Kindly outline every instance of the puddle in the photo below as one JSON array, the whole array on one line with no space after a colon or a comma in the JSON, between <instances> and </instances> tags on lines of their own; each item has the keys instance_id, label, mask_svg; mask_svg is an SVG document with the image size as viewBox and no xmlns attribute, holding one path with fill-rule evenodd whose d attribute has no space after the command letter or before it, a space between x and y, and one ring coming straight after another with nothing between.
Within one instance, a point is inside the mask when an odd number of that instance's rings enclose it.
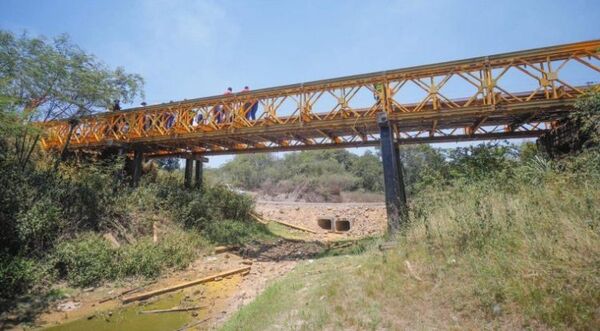
<instances>
[{"instance_id":1,"label":"puddle","mask_svg":"<svg viewBox=\"0 0 600 331\"><path fill-rule=\"evenodd\" d=\"M213 317L224 309L228 299L234 294L236 287L241 283L242 276L234 275L229 278L194 286L168 294L161 295L146 303L133 303L119 309L112 310L112 315L107 311L96 312L93 318L86 317L54 326L49 327L43 330L64 331L89 331L130 330L134 331L175 330L193 321L198 321ZM140 314L141 311L179 307L201 306L201 309L192 311L149 314ZM208 328L211 322L210 320L198 326Z\"/></svg>"}]
</instances>

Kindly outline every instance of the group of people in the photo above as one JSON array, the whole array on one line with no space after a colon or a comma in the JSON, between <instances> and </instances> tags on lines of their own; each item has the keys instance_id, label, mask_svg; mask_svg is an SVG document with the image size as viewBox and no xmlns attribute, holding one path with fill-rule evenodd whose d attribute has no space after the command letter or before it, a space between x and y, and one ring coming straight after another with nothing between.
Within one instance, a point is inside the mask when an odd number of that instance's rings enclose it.
<instances>
[{"instance_id":1,"label":"group of people","mask_svg":"<svg viewBox=\"0 0 600 331\"><path fill-rule=\"evenodd\" d=\"M234 118L234 114L239 108L239 112L238 116L242 116L248 120L256 120L258 108L258 100L248 100L243 103L241 109L239 105L229 104L220 104L213 107L211 111L213 117L216 123L232 122ZM163 118L164 126L169 129L174 125L175 119L175 114L166 113L162 116ZM194 122L198 124L203 122L205 119L202 113L198 113L191 117L191 124L194 125ZM114 102L109 109L112 111L121 111L120 101L115 99ZM146 116L144 123L144 128L148 128L152 126L152 123L155 119L150 116ZM224 93L225 96L233 94L233 89L229 86ZM238 94L250 93L249 87L245 86ZM146 106L145 101L141 106Z\"/></svg>"},{"instance_id":2,"label":"group of people","mask_svg":"<svg viewBox=\"0 0 600 331\"><path fill-rule=\"evenodd\" d=\"M211 110L211 114L216 123L225 123L234 121L234 112L240 111L237 115L249 120L255 121L258 109L258 100L254 99L244 101L243 105L238 104L228 103L215 105ZM163 113L160 119L152 116L145 116L144 127L146 129L152 127L152 121L157 120L163 122L165 127L169 130L175 123L175 113ZM387 94L382 83L374 83L373 95L377 105L381 106L382 100ZM193 126L204 122L205 118L201 112L192 111L195 113L190 116L190 124ZM115 99L109 110L116 111L121 110L120 101ZM233 89L229 86L223 94L225 96L233 95ZM243 96L244 93L250 93L249 87L245 86L238 94ZM146 106L145 101L141 106ZM117 131L116 126L113 130Z\"/></svg>"},{"instance_id":3,"label":"group of people","mask_svg":"<svg viewBox=\"0 0 600 331\"><path fill-rule=\"evenodd\" d=\"M212 111L214 116L217 123L230 122L233 120L233 113L237 107L231 104L221 104L213 107ZM244 117L248 120L256 120L256 115L258 108L258 100L253 100L251 101L246 101L242 106L240 115ZM224 93L225 96L233 94L233 89L229 86ZM249 86L245 86L243 90L239 92L241 94L250 92Z\"/></svg>"}]
</instances>

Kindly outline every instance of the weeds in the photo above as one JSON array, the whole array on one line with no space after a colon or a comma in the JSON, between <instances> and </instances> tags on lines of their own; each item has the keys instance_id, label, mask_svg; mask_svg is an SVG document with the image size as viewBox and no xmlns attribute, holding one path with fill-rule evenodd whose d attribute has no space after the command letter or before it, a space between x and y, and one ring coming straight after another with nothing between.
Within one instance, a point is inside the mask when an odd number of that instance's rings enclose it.
<instances>
[{"instance_id":1,"label":"weeds","mask_svg":"<svg viewBox=\"0 0 600 331\"><path fill-rule=\"evenodd\" d=\"M117 249L111 248L105 239L95 233L88 233L69 241L59 244L51 259L54 266L59 272L61 276L65 277L72 286L86 286L95 285L102 281L119 279L131 276L142 276L150 278L158 276L162 270L169 268L183 268L191 262L203 251L207 251L208 243L197 234L192 232L185 232L180 230L169 233L156 244L152 242L151 238L143 238L132 245L125 245Z\"/></svg>"},{"instance_id":2,"label":"weeds","mask_svg":"<svg viewBox=\"0 0 600 331\"><path fill-rule=\"evenodd\" d=\"M272 329L274 325L291 329L432 329L436 328L479 329L495 328L518 329L528 328L593 329L598 325L597 308L600 304L600 277L597 271L600 264L600 201L599 182L592 163L596 156L584 155L547 166L540 166L535 186L523 174L535 171L526 163L511 170L512 176L500 172L478 181L455 179L450 186L425 189L412 197L410 220L397 237L398 248L382 253L377 248L377 242L361 244L357 255L325 257L317 262L300 266L286 278L276 283L254 302L245 307L226 324L224 329ZM327 255L337 255L334 250Z\"/></svg>"}]
</instances>

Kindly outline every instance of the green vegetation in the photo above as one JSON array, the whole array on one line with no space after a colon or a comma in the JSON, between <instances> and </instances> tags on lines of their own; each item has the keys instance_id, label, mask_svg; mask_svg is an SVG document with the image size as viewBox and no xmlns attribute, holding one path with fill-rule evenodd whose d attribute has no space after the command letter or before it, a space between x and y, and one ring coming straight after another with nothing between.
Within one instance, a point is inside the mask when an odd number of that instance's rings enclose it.
<instances>
[{"instance_id":1,"label":"green vegetation","mask_svg":"<svg viewBox=\"0 0 600 331\"><path fill-rule=\"evenodd\" d=\"M59 243L54 253L50 258L59 274L75 286L87 286L94 285L103 280L112 280L132 276L156 277L165 268L181 268L187 266L197 255L198 247L207 247L208 245L201 236L193 232L186 232L179 230L166 234L158 244L154 244L150 238L143 238L132 245L126 245L116 249L112 248L108 242L98 234L92 233L85 233L71 240Z\"/></svg>"},{"instance_id":2,"label":"green vegetation","mask_svg":"<svg viewBox=\"0 0 600 331\"><path fill-rule=\"evenodd\" d=\"M399 246L383 255L374 245L361 255L326 258L300 267L287 277L272 286L254 302L243 308L223 329L275 329L277 325L287 329L390 329L445 328L454 324L457 328L478 329L494 326L509 328L538 328L543 325L555 328L593 329L597 322L596 308L600 305L600 277L597 272L600 261L600 173L595 165L600 159L599 153L556 163L549 161L546 168L533 161L526 162L515 168L508 177L504 171L493 174L482 180L456 180L446 187L430 187L414 196L411 205L411 221L397 238Z\"/></svg>"},{"instance_id":3,"label":"green vegetation","mask_svg":"<svg viewBox=\"0 0 600 331\"><path fill-rule=\"evenodd\" d=\"M219 169L211 172L211 176L216 176L219 180L247 190L260 191L270 196L284 195L288 198L309 201L341 201L341 191L358 191L381 192L383 188L382 171L378 156L368 152L361 157L344 150L309 151L285 154L281 159L269 154L239 155Z\"/></svg>"},{"instance_id":4,"label":"green vegetation","mask_svg":"<svg viewBox=\"0 0 600 331\"><path fill-rule=\"evenodd\" d=\"M357 201L369 200L369 194L378 193L376 200L382 201L383 177L380 156L369 151L360 156L344 150L325 150L323 151L307 151L285 154L281 159L269 154L239 155L219 169L210 171L211 177L217 177L219 181L226 182L243 189L257 191L270 196L284 196L289 199L302 200L313 202L328 201L340 202L345 196L352 197L356 196ZM517 146L506 143L489 143L476 146L462 147L451 149L436 149L427 145L403 146L400 151L403 160L405 183L410 194L432 184L446 184L457 178L484 178L491 172L509 169L519 161L520 153L520 148L531 148L531 144Z\"/></svg>"},{"instance_id":5,"label":"green vegetation","mask_svg":"<svg viewBox=\"0 0 600 331\"><path fill-rule=\"evenodd\" d=\"M98 160L90 156L59 163L60 156L46 154L38 148L40 130L32 121L44 121L59 117L73 118L105 109L116 99L129 103L142 94L142 80L139 76L125 73L121 68L112 70L62 37L51 40L18 36L0 30L0 188L0 312L13 308L19 296L30 293L43 298L55 281L66 280L71 286L93 286L102 282L131 277L156 277L165 270L185 267L213 244L240 243L258 238L271 238L268 229L249 220L249 212L254 208L252 199L216 185L208 185L200 189L184 189L182 175L172 160L161 165L165 170L156 170L145 177L138 188L130 188L124 174L124 159ZM157 244L152 241L153 225L160 230ZM104 236L116 238L117 245Z\"/></svg>"},{"instance_id":6,"label":"green vegetation","mask_svg":"<svg viewBox=\"0 0 600 331\"><path fill-rule=\"evenodd\" d=\"M547 159L537 151L534 144L525 144L517 151L513 146L483 145L446 151L437 165L419 173L410 202L410 220L394 239L398 245L385 253L378 249L382 239L371 244L364 253L323 258L300 266L282 280L273 284L252 303L242 309L224 326L224 330L251 329L274 329L315 330L326 329L492 329L572 329L589 330L597 328L600 302L600 179L600 151L597 144L587 144L588 148L576 155L566 156L559 160ZM589 140L599 136L598 94L591 94L578 103L579 111L574 116L592 118L584 123L582 134Z\"/></svg>"},{"instance_id":7,"label":"green vegetation","mask_svg":"<svg viewBox=\"0 0 600 331\"><path fill-rule=\"evenodd\" d=\"M556 328L595 329L600 305L600 150L600 93L593 93L580 99L571 120L579 125L582 152L555 160L547 158L532 144L491 143L445 150L427 146L405 147L401 150L410 201L410 218L396 238L397 247L383 253L377 247L384 239L369 238L356 245L325 252L322 258L302 265L233 317L224 329L355 329L504 328ZM77 117L105 109L115 98L129 103L142 94L142 79L119 68L112 71L63 37L50 41L0 32L0 291L0 311L11 309L20 295L33 294L46 298L59 297L50 284L64 280L73 286L84 287L128 277L157 277L162 271L183 268L214 244L242 244L256 239L269 240L273 233L299 238L303 236L273 223L265 227L249 220L254 200L218 185L207 185L200 189L184 189L176 160L166 160L136 188L129 187L124 179L122 159L108 161L86 158L60 163L60 156L44 154L37 146L41 132L32 122ZM345 193L371 194L383 191L381 161L376 153L367 152L361 157L345 151L287 153L280 159L268 154L239 156L210 175L242 188L309 201L340 201ZM159 242L152 241L153 227L159 228Z\"/></svg>"}]
</instances>

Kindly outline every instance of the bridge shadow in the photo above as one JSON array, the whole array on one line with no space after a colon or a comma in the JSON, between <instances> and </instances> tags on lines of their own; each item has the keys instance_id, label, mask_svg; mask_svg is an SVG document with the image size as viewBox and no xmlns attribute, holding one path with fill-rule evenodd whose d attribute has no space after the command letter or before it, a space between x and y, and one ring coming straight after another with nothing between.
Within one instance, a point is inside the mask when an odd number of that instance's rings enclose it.
<instances>
[{"instance_id":1,"label":"bridge shadow","mask_svg":"<svg viewBox=\"0 0 600 331\"><path fill-rule=\"evenodd\" d=\"M0 330L10 330L27 325L34 327L35 319L43 312L48 309L51 303L62 298L63 294L57 290L51 290L45 293L31 293L12 299L0 299Z\"/></svg>"}]
</instances>

